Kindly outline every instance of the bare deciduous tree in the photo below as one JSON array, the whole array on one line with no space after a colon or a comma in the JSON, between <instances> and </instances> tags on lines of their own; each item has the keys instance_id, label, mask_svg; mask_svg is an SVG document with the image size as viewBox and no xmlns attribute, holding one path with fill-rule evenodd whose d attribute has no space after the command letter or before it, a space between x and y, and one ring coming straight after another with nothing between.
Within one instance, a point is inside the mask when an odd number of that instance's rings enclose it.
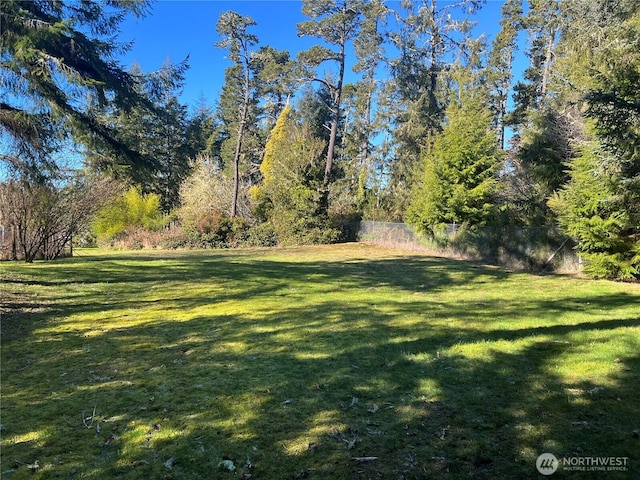
<instances>
[{"instance_id":1,"label":"bare deciduous tree","mask_svg":"<svg viewBox=\"0 0 640 480\"><path fill-rule=\"evenodd\" d=\"M11 179L0 184L0 222L11 234L4 240L11 243L8 256L12 259L32 262L36 259L52 260L61 256L67 248L71 249L73 236L86 227L92 216L112 195L115 190L114 184L106 180L90 181L83 179L70 179L60 186L51 182L43 183L31 183L17 179Z\"/></svg>"}]
</instances>

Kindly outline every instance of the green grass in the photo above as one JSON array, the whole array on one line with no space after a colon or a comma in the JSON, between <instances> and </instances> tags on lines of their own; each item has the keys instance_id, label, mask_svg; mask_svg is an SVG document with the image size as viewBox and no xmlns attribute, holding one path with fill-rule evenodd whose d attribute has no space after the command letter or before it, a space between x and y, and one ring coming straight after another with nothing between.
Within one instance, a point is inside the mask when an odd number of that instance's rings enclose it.
<instances>
[{"instance_id":1,"label":"green grass","mask_svg":"<svg viewBox=\"0 0 640 480\"><path fill-rule=\"evenodd\" d=\"M640 474L640 285L593 281L566 276L508 273L496 267L356 245L204 252L80 252L82 256L51 263L3 264L2 372L2 478L253 479L333 478L338 479L455 479L536 478L535 461L539 453L550 452L559 456L629 456L628 472L557 472L553 478L631 478ZM230 458L237 470L231 472L218 465ZM359 464L356 457L379 457Z\"/></svg>"}]
</instances>

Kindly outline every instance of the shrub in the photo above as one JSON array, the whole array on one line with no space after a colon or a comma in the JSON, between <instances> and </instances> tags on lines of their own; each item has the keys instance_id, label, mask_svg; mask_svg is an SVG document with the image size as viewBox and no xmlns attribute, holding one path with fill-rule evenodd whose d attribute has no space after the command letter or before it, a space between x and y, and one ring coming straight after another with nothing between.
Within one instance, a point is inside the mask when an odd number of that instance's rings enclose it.
<instances>
[{"instance_id":1,"label":"shrub","mask_svg":"<svg viewBox=\"0 0 640 480\"><path fill-rule=\"evenodd\" d=\"M576 241L576 249L585 262L584 272L593 277L620 280L640 279L640 238L638 225L634 211L625 201L623 193L624 182L619 165L595 144L587 144L572 161L570 165L571 180L553 197L549 200L549 204L558 216L558 221L562 229Z\"/></svg>"},{"instance_id":2,"label":"shrub","mask_svg":"<svg viewBox=\"0 0 640 480\"><path fill-rule=\"evenodd\" d=\"M203 231L206 227L206 217L210 215L217 216L226 215L233 198L233 180L223 171L219 171L219 166L215 161L203 156L198 156L192 163L192 173L183 183L180 189L180 207L177 211L177 215L186 231ZM238 211L239 216L245 218L251 218L251 210L247 194L249 186L244 180L239 186Z\"/></svg>"},{"instance_id":3,"label":"shrub","mask_svg":"<svg viewBox=\"0 0 640 480\"><path fill-rule=\"evenodd\" d=\"M99 210L93 223L92 228L98 242L104 244L120 237L130 236L132 231L141 229L151 231L157 231L165 225L165 220L160 210L160 197L155 194L142 194L138 188L132 187L127 191L114 200L115 201Z\"/></svg>"},{"instance_id":4,"label":"shrub","mask_svg":"<svg viewBox=\"0 0 640 480\"><path fill-rule=\"evenodd\" d=\"M599 279L626 280L631 280L637 277L640 272L638 266L640 266L640 252L636 251L634 257L630 260L628 255L617 253L612 254L607 252L585 253L582 256L585 263L583 271L592 278Z\"/></svg>"},{"instance_id":5,"label":"shrub","mask_svg":"<svg viewBox=\"0 0 640 480\"><path fill-rule=\"evenodd\" d=\"M272 224L268 223L262 223L252 227L246 231L246 234L243 240L243 244L247 246L266 247L278 246L278 237Z\"/></svg>"},{"instance_id":6,"label":"shrub","mask_svg":"<svg viewBox=\"0 0 640 480\"><path fill-rule=\"evenodd\" d=\"M107 244L101 243L102 246L108 246L112 248L126 250L136 250L157 248L161 247L165 236L165 231L152 231L137 227L130 227L116 237L112 238Z\"/></svg>"}]
</instances>

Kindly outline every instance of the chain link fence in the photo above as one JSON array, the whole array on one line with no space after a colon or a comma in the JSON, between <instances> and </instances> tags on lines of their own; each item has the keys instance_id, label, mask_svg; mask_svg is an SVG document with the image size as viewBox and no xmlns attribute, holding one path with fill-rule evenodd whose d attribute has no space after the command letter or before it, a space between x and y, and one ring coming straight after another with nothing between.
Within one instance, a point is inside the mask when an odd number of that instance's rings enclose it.
<instances>
[{"instance_id":1,"label":"chain link fence","mask_svg":"<svg viewBox=\"0 0 640 480\"><path fill-rule=\"evenodd\" d=\"M402 223L367 221L364 220L360 222L358 234L358 241L394 248L409 250L424 250L428 246L425 242L424 238L413 230L409 225Z\"/></svg>"},{"instance_id":2,"label":"chain link fence","mask_svg":"<svg viewBox=\"0 0 640 480\"><path fill-rule=\"evenodd\" d=\"M441 255L480 260L503 265L510 268L521 268L533 270L552 270L566 272L580 271L580 260L573 250L574 243L556 228L550 227L524 227L506 226L499 228L486 227L475 229L469 229L456 224L445 225L434 239L415 231L411 226L403 223L368 221L361 221L358 233L358 241L411 251L423 251Z\"/></svg>"}]
</instances>

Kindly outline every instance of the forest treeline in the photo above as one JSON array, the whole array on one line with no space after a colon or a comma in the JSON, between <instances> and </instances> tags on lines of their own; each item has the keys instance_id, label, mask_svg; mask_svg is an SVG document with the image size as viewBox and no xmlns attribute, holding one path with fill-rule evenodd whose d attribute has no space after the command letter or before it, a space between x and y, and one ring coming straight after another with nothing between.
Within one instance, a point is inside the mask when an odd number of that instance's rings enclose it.
<instances>
[{"instance_id":1,"label":"forest treeline","mask_svg":"<svg viewBox=\"0 0 640 480\"><path fill-rule=\"evenodd\" d=\"M13 256L56 258L72 236L97 239L104 243L144 243L153 235L162 246L189 247L335 242L347 238L350 225L359 218L407 222L432 238L441 238L444 224L461 224L465 231L557 226L571 239L592 277L637 280L640 276L640 1L597 2L590 0L506 0L502 6L499 32L490 40L473 32L483 1L303 0L298 35L315 39L315 45L295 55L260 43L253 19L229 10L214 20L220 41L215 45L230 60L218 98L185 105L179 99L189 62L168 63L153 73L123 68L117 57L128 48L113 37L125 15L146 15L151 5L146 1L67 2L6 0L2 7L2 99L0 103L4 175L0 189L0 223L14 234ZM521 77L514 74L515 58L527 58L528 66Z\"/></svg>"}]
</instances>

